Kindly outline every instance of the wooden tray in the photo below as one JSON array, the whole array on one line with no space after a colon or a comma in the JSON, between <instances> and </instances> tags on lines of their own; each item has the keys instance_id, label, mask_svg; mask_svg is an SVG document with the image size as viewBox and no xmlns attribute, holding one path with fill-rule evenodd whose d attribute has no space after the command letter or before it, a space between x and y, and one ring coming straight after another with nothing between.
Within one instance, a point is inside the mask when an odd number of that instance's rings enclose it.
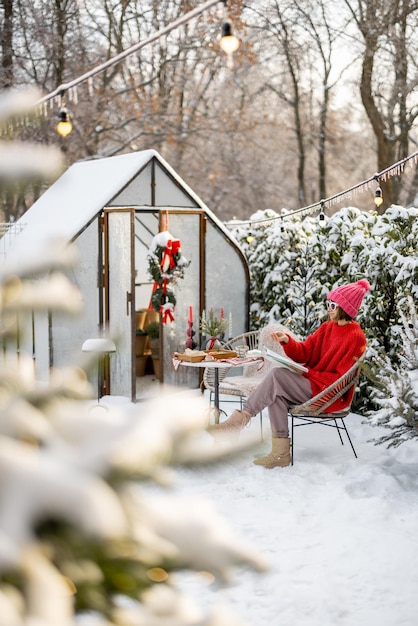
<instances>
[{"instance_id":1,"label":"wooden tray","mask_svg":"<svg viewBox=\"0 0 418 626\"><path fill-rule=\"evenodd\" d=\"M230 350L205 350L206 353L212 357L216 359L224 359L233 358L237 357L237 352Z\"/></svg>"},{"instance_id":2,"label":"wooden tray","mask_svg":"<svg viewBox=\"0 0 418 626\"><path fill-rule=\"evenodd\" d=\"M178 352L174 353L175 358L179 359L180 361L195 362L199 362L203 361L206 357L206 355L199 354L193 355L194 354L181 353L176 353Z\"/></svg>"}]
</instances>

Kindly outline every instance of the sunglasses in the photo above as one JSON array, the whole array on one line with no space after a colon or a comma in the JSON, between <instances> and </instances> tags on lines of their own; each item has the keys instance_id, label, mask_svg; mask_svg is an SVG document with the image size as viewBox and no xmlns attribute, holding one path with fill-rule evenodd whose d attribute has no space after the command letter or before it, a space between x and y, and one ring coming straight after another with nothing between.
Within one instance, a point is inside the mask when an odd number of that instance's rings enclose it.
<instances>
[{"instance_id":1,"label":"sunglasses","mask_svg":"<svg viewBox=\"0 0 418 626\"><path fill-rule=\"evenodd\" d=\"M333 311L337 309L338 305L337 303L327 300L327 309L331 310Z\"/></svg>"}]
</instances>

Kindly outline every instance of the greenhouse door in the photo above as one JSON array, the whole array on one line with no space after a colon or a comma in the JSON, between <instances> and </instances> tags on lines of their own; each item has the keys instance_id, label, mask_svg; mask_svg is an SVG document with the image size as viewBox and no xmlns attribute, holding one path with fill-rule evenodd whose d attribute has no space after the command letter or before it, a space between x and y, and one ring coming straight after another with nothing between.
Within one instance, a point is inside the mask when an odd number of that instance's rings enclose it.
<instances>
[{"instance_id":1,"label":"greenhouse door","mask_svg":"<svg viewBox=\"0 0 418 626\"><path fill-rule=\"evenodd\" d=\"M116 353L111 355L109 362L109 378L111 395L118 395L128 397L135 402L136 392L135 355L133 350L135 329L134 237L134 210L113 210L106 209L104 215L104 315L109 335L115 342L117 347Z\"/></svg>"}]
</instances>

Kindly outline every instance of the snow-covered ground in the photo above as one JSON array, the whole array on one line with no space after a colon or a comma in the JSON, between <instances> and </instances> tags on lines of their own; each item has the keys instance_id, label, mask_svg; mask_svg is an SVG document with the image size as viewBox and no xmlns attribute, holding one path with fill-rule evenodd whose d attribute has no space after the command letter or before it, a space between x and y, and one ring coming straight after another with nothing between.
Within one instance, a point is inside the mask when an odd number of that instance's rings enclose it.
<instances>
[{"instance_id":1,"label":"snow-covered ground","mask_svg":"<svg viewBox=\"0 0 418 626\"><path fill-rule=\"evenodd\" d=\"M271 570L263 575L244 569L238 572L230 586L220 587L210 583L208 576L188 572L176 574L177 584L203 607L226 603L236 615L252 626L413 626L417 625L416 596L418 576L418 444L410 442L390 451L369 441L383 431L365 424L361 416L353 414L346 421L359 457L355 459L349 445L341 446L336 430L319 426L299 428L296 432L296 455L294 467L270 470L251 464L257 450L246 451L241 457L225 461L212 468L177 470L175 493L209 499L227 521L237 535L252 543L270 563ZM260 429L259 418L253 418L251 425L243 433L243 437L254 436ZM264 443L260 445L261 451L269 447L269 428L267 414L264 419Z\"/></svg>"}]
</instances>

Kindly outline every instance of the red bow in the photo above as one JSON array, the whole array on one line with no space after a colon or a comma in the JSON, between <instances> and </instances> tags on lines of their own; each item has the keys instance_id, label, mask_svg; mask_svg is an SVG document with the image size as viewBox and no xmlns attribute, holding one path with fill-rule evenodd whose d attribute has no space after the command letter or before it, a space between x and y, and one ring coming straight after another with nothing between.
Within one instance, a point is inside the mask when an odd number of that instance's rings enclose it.
<instances>
[{"instance_id":1,"label":"red bow","mask_svg":"<svg viewBox=\"0 0 418 626\"><path fill-rule=\"evenodd\" d=\"M160 306L160 314L162 321L163 324L167 323L167 321L169 321L173 322L174 320L174 305L171 303L167 303L165 304Z\"/></svg>"},{"instance_id":2,"label":"red bow","mask_svg":"<svg viewBox=\"0 0 418 626\"><path fill-rule=\"evenodd\" d=\"M171 269L177 266L174 259L173 240L168 240L162 256L161 265L162 272L166 272ZM178 250L177 245L176 248Z\"/></svg>"}]
</instances>

